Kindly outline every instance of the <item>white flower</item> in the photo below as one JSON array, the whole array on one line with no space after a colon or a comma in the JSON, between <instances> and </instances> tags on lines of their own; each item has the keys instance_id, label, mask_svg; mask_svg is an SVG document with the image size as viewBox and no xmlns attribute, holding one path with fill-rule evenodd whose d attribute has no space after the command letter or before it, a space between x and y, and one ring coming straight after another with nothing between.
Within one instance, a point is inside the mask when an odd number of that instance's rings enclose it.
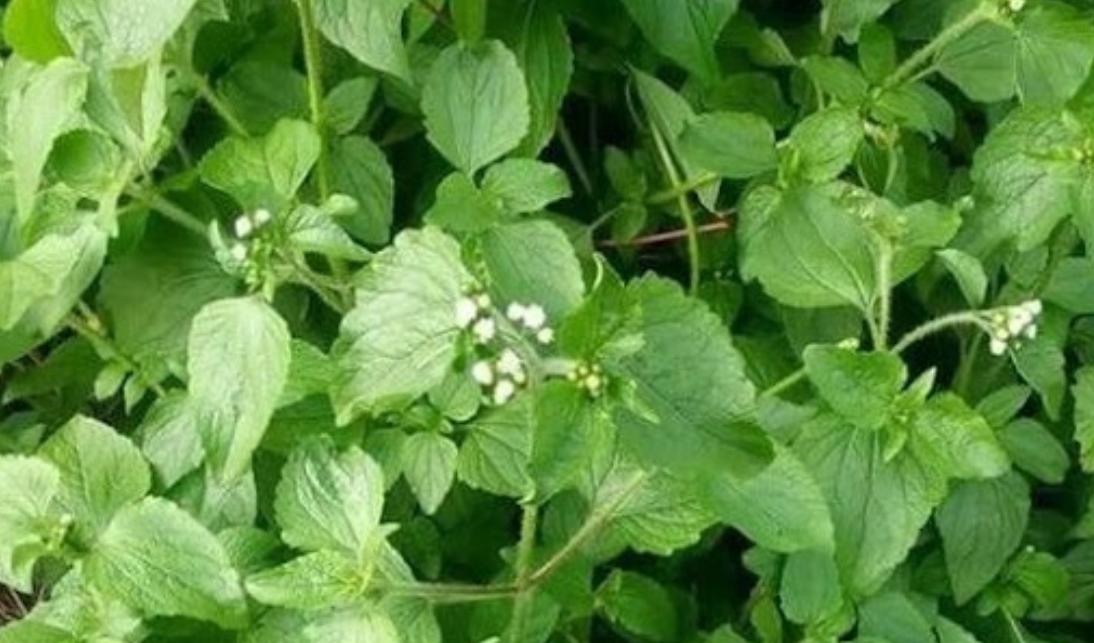
<instances>
[{"instance_id":1,"label":"white flower","mask_svg":"<svg viewBox=\"0 0 1094 643\"><path fill-rule=\"evenodd\" d=\"M1033 316L1040 315L1043 311L1043 305L1041 301L1035 298L1020 305Z\"/></svg>"},{"instance_id":2,"label":"white flower","mask_svg":"<svg viewBox=\"0 0 1094 643\"><path fill-rule=\"evenodd\" d=\"M238 262L242 262L246 260L247 256L247 247L241 243L236 243L231 247L230 252L231 257Z\"/></svg>"},{"instance_id":3,"label":"white flower","mask_svg":"<svg viewBox=\"0 0 1094 643\"><path fill-rule=\"evenodd\" d=\"M1005 352L1007 348L1007 344L1006 342L993 337L990 342L990 352L994 355L1000 356Z\"/></svg>"},{"instance_id":4,"label":"white flower","mask_svg":"<svg viewBox=\"0 0 1094 643\"><path fill-rule=\"evenodd\" d=\"M239 216L234 222L234 229L235 235L239 238L245 238L250 235L253 230L253 227L250 219L245 216Z\"/></svg>"},{"instance_id":5,"label":"white flower","mask_svg":"<svg viewBox=\"0 0 1094 643\"><path fill-rule=\"evenodd\" d=\"M536 338L539 343L544 345L548 345L552 343L554 339L554 330L548 327L542 329L536 334Z\"/></svg>"},{"instance_id":6,"label":"white flower","mask_svg":"<svg viewBox=\"0 0 1094 643\"><path fill-rule=\"evenodd\" d=\"M261 208L254 212L253 217L255 225L260 227L269 222L272 218L272 214L267 209Z\"/></svg>"},{"instance_id":7,"label":"white flower","mask_svg":"<svg viewBox=\"0 0 1094 643\"><path fill-rule=\"evenodd\" d=\"M493 394L493 401L495 405L502 405L509 401L516 392L516 387L514 383L507 379L500 379L494 389Z\"/></svg>"},{"instance_id":8,"label":"white flower","mask_svg":"<svg viewBox=\"0 0 1094 643\"><path fill-rule=\"evenodd\" d=\"M475 300L476 304L480 310L485 311L489 310L491 306L491 299L488 294L483 293L476 296Z\"/></svg>"},{"instance_id":9,"label":"white flower","mask_svg":"<svg viewBox=\"0 0 1094 643\"><path fill-rule=\"evenodd\" d=\"M476 341L482 345L492 340L496 334L496 326L494 320L490 318L482 318L477 320L472 327L472 332L474 333Z\"/></svg>"},{"instance_id":10,"label":"white flower","mask_svg":"<svg viewBox=\"0 0 1094 643\"><path fill-rule=\"evenodd\" d=\"M1009 0L1008 5L1011 11L1015 12L1019 12L1024 8L1026 0Z\"/></svg>"},{"instance_id":11,"label":"white flower","mask_svg":"<svg viewBox=\"0 0 1094 643\"><path fill-rule=\"evenodd\" d=\"M523 373L523 365L522 361L515 351L506 347L501 353L497 361L497 368L500 373L507 375L514 376L519 373Z\"/></svg>"},{"instance_id":12,"label":"white flower","mask_svg":"<svg viewBox=\"0 0 1094 643\"><path fill-rule=\"evenodd\" d=\"M1007 323L1007 331L1012 336L1019 336L1030 324L1033 320L1033 316L1026 308L1020 307L1014 307L1010 311Z\"/></svg>"},{"instance_id":13,"label":"white flower","mask_svg":"<svg viewBox=\"0 0 1094 643\"><path fill-rule=\"evenodd\" d=\"M514 302L509 304L506 311L506 315L508 319L515 322L523 319L526 313L526 308L519 303Z\"/></svg>"},{"instance_id":14,"label":"white flower","mask_svg":"<svg viewBox=\"0 0 1094 643\"><path fill-rule=\"evenodd\" d=\"M494 380L494 370L490 363L486 361L477 361L472 367L470 372L473 379L482 386L489 386L493 384Z\"/></svg>"},{"instance_id":15,"label":"white flower","mask_svg":"<svg viewBox=\"0 0 1094 643\"><path fill-rule=\"evenodd\" d=\"M1037 326L1034 324L1030 324L1032 325L1027 326L1024 333L1025 337L1031 340L1037 338Z\"/></svg>"},{"instance_id":16,"label":"white flower","mask_svg":"<svg viewBox=\"0 0 1094 643\"><path fill-rule=\"evenodd\" d=\"M598 395L603 384L602 378L596 374L592 374L585 378L584 383L587 390L593 395Z\"/></svg>"},{"instance_id":17,"label":"white flower","mask_svg":"<svg viewBox=\"0 0 1094 643\"><path fill-rule=\"evenodd\" d=\"M537 330L543 327L546 321L546 314L543 308L537 304L531 304L524 310L523 322L526 327L531 330Z\"/></svg>"},{"instance_id":18,"label":"white flower","mask_svg":"<svg viewBox=\"0 0 1094 643\"><path fill-rule=\"evenodd\" d=\"M457 325L461 328L466 328L472 324L478 315L478 310L475 303L472 299L464 297L457 301L455 313Z\"/></svg>"}]
</instances>

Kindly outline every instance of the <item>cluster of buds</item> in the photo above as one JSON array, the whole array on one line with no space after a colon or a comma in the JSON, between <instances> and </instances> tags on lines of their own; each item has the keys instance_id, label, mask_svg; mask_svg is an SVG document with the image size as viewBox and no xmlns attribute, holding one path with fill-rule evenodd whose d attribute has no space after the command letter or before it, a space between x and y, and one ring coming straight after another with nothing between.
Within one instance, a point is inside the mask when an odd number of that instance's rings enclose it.
<instances>
[{"instance_id":1,"label":"cluster of buds","mask_svg":"<svg viewBox=\"0 0 1094 643\"><path fill-rule=\"evenodd\" d=\"M492 341L497 335L497 326L493 316L492 302L489 296L482 292L470 291L463 297L457 301L455 313L457 325L463 329L470 329L476 343L481 344L486 344Z\"/></svg>"},{"instance_id":2,"label":"cluster of buds","mask_svg":"<svg viewBox=\"0 0 1094 643\"><path fill-rule=\"evenodd\" d=\"M546 313L542 306L535 304L526 305L514 302L507 307L506 315L509 320L522 326L526 330L534 334L536 341L543 345L550 345L554 339L554 331L547 323Z\"/></svg>"},{"instance_id":3,"label":"cluster of buds","mask_svg":"<svg viewBox=\"0 0 1094 643\"><path fill-rule=\"evenodd\" d=\"M567 379L577 384L579 388L584 389L591 398L598 398L602 394L606 385L606 378L599 364L594 363L590 364L579 360L567 374Z\"/></svg>"},{"instance_id":4,"label":"cluster of buds","mask_svg":"<svg viewBox=\"0 0 1094 643\"><path fill-rule=\"evenodd\" d=\"M1018 346L1021 339L1035 339L1037 332L1036 320L1042 311L1042 303L1038 300L1031 300L1023 303L999 309L992 312L989 319L991 340L989 348L992 354L1001 355L1011 346Z\"/></svg>"},{"instance_id":5,"label":"cluster of buds","mask_svg":"<svg viewBox=\"0 0 1094 643\"><path fill-rule=\"evenodd\" d=\"M1004 16L1012 16L1020 13L1026 4L1026 0L999 0L999 8Z\"/></svg>"},{"instance_id":6,"label":"cluster of buds","mask_svg":"<svg viewBox=\"0 0 1094 643\"><path fill-rule=\"evenodd\" d=\"M263 207L252 213L240 215L233 224L233 230L237 241L232 245L230 252L233 259L242 263L248 258L249 250L246 241L272 220L272 214Z\"/></svg>"},{"instance_id":7,"label":"cluster of buds","mask_svg":"<svg viewBox=\"0 0 1094 643\"><path fill-rule=\"evenodd\" d=\"M505 348L495 360L481 360L474 363L471 368L471 376L483 389L489 401L498 406L505 404L516 394L517 390L527 382L527 374L524 363L516 352L509 348Z\"/></svg>"}]
</instances>

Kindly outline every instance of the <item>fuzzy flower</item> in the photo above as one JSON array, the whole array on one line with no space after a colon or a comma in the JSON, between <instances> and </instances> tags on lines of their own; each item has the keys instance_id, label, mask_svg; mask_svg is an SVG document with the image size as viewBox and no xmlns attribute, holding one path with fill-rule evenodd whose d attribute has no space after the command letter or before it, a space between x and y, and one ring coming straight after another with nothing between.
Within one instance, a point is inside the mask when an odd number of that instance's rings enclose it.
<instances>
[{"instance_id":1,"label":"fuzzy flower","mask_svg":"<svg viewBox=\"0 0 1094 643\"><path fill-rule=\"evenodd\" d=\"M272 214L266 208L260 208L254 212L253 216L254 222L256 227L261 227L272 221Z\"/></svg>"},{"instance_id":2,"label":"fuzzy flower","mask_svg":"<svg viewBox=\"0 0 1094 643\"><path fill-rule=\"evenodd\" d=\"M515 302L509 304L506 310L506 317L511 321L517 322L522 321L526 313L526 308L522 304Z\"/></svg>"},{"instance_id":3,"label":"fuzzy flower","mask_svg":"<svg viewBox=\"0 0 1094 643\"><path fill-rule=\"evenodd\" d=\"M523 322L526 328L530 330L538 330L544 327L546 320L546 314L543 308L537 304L531 304L524 309Z\"/></svg>"},{"instance_id":4,"label":"fuzzy flower","mask_svg":"<svg viewBox=\"0 0 1094 643\"><path fill-rule=\"evenodd\" d=\"M494 320L488 317L483 317L474 322L471 329L475 337L475 341L480 344L486 344L495 338L497 329Z\"/></svg>"},{"instance_id":5,"label":"fuzzy flower","mask_svg":"<svg viewBox=\"0 0 1094 643\"><path fill-rule=\"evenodd\" d=\"M499 406L504 404L510 400L516 393L516 384L511 380L503 378L499 380L494 388L492 398L493 403Z\"/></svg>"},{"instance_id":6,"label":"fuzzy flower","mask_svg":"<svg viewBox=\"0 0 1094 643\"><path fill-rule=\"evenodd\" d=\"M1038 300L1032 300L995 310L987 317L990 328L990 337L989 350L994 355L1003 355L1009 348L1019 346L1022 339L1034 339L1037 335L1037 319L1043 310L1043 304Z\"/></svg>"},{"instance_id":7,"label":"fuzzy flower","mask_svg":"<svg viewBox=\"0 0 1094 643\"><path fill-rule=\"evenodd\" d=\"M243 239L248 237L254 230L253 226L250 219L244 215L236 218L234 222L234 230L236 237Z\"/></svg>"},{"instance_id":8,"label":"fuzzy flower","mask_svg":"<svg viewBox=\"0 0 1094 643\"><path fill-rule=\"evenodd\" d=\"M554 333L553 329L547 327L538 331L536 335L536 340L543 345L550 345L554 340Z\"/></svg>"},{"instance_id":9,"label":"fuzzy flower","mask_svg":"<svg viewBox=\"0 0 1094 643\"><path fill-rule=\"evenodd\" d=\"M248 254L246 245L240 243L236 243L231 247L230 252L231 257L238 262L243 263L246 259Z\"/></svg>"},{"instance_id":10,"label":"fuzzy flower","mask_svg":"<svg viewBox=\"0 0 1094 643\"><path fill-rule=\"evenodd\" d=\"M495 378L494 367L487 361L478 361L471 368L470 373L473 379L481 386L487 387L493 385Z\"/></svg>"},{"instance_id":11,"label":"fuzzy flower","mask_svg":"<svg viewBox=\"0 0 1094 643\"><path fill-rule=\"evenodd\" d=\"M455 312L456 322L459 327L466 329L475 321L478 316L478 308L475 301L467 296L457 301Z\"/></svg>"}]
</instances>

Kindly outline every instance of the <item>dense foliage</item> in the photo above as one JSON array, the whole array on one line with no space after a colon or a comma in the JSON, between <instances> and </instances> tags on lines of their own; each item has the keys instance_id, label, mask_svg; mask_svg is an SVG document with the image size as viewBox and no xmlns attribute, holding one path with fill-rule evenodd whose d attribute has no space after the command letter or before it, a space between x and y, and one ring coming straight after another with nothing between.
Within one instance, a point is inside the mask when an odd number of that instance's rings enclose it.
<instances>
[{"instance_id":1,"label":"dense foliage","mask_svg":"<svg viewBox=\"0 0 1094 643\"><path fill-rule=\"evenodd\" d=\"M175 641L433 643L687 642L1029 643L1094 641L1094 241L1094 7L1089 0L13 0L5 4L0 95L0 613L0 643Z\"/></svg>"}]
</instances>

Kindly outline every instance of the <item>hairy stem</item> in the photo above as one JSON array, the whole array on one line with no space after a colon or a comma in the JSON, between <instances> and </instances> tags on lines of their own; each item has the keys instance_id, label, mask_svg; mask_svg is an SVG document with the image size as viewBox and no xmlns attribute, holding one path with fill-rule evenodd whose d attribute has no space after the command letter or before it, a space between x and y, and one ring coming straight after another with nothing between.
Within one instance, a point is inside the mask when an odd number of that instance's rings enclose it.
<instances>
[{"instance_id":1,"label":"hairy stem","mask_svg":"<svg viewBox=\"0 0 1094 643\"><path fill-rule=\"evenodd\" d=\"M673 202L681 196L686 195L720 181L721 177L713 173L702 175L686 181L675 187L652 194L646 199L646 203L650 205L661 205Z\"/></svg>"},{"instance_id":2,"label":"hairy stem","mask_svg":"<svg viewBox=\"0 0 1094 643\"><path fill-rule=\"evenodd\" d=\"M913 77L920 78L916 73L945 47L981 23L992 18L996 13L995 8L988 0L984 0L975 8L958 20L944 29L932 40L918 50L907 59L882 82L881 87L885 89L890 89L900 85Z\"/></svg>"},{"instance_id":3,"label":"hairy stem","mask_svg":"<svg viewBox=\"0 0 1094 643\"><path fill-rule=\"evenodd\" d=\"M160 214L189 231L202 237L206 238L206 224L189 212L155 192L151 190L132 185L124 190L125 194Z\"/></svg>"},{"instance_id":4,"label":"hairy stem","mask_svg":"<svg viewBox=\"0 0 1094 643\"><path fill-rule=\"evenodd\" d=\"M952 327L967 325L974 325L990 333L991 329L984 321L979 311L963 311L955 313L947 314L927 322L907 333L892 347L892 352L899 354L915 343L931 335Z\"/></svg>"},{"instance_id":5,"label":"hairy stem","mask_svg":"<svg viewBox=\"0 0 1094 643\"><path fill-rule=\"evenodd\" d=\"M230 129L236 136L248 137L249 133L227 104L223 102L213 89L206 78L200 74L194 72L189 75L197 90L198 94Z\"/></svg>"},{"instance_id":6,"label":"hairy stem","mask_svg":"<svg viewBox=\"0 0 1094 643\"><path fill-rule=\"evenodd\" d=\"M319 36L315 23L310 0L296 0L302 40L307 80L309 107L311 120L322 141L316 169L319 194L321 200L326 200L330 195L330 178L329 157L326 143L325 128L325 116L323 102L324 92L322 80L322 62Z\"/></svg>"},{"instance_id":7,"label":"hairy stem","mask_svg":"<svg viewBox=\"0 0 1094 643\"><path fill-rule=\"evenodd\" d=\"M659 155L670 182L672 190L677 193L675 197L681 216L684 220L687 239L689 266L689 291L693 296L697 293L700 279L700 254L697 228L691 208L687 200L686 191L681 191L682 184L678 171L661 134L655 126L651 126L650 130Z\"/></svg>"},{"instance_id":8,"label":"hairy stem","mask_svg":"<svg viewBox=\"0 0 1094 643\"><path fill-rule=\"evenodd\" d=\"M802 367L777 382L760 393L760 397L768 397L775 396L793 387L806 378L806 372L804 367Z\"/></svg>"},{"instance_id":9,"label":"hairy stem","mask_svg":"<svg viewBox=\"0 0 1094 643\"><path fill-rule=\"evenodd\" d=\"M532 604L535 587L530 581L532 573L533 555L538 523L538 508L535 504L529 503L522 506L520 537L517 547L516 570L516 583L518 590L514 600L513 611L509 626L508 633L512 640L518 641L523 640L527 621Z\"/></svg>"},{"instance_id":10,"label":"hairy stem","mask_svg":"<svg viewBox=\"0 0 1094 643\"><path fill-rule=\"evenodd\" d=\"M889 242L883 240L877 259L878 300L877 323L877 335L874 342L876 350L886 350L888 345L888 338L891 314L892 282L891 276L893 256L893 249Z\"/></svg>"}]
</instances>

